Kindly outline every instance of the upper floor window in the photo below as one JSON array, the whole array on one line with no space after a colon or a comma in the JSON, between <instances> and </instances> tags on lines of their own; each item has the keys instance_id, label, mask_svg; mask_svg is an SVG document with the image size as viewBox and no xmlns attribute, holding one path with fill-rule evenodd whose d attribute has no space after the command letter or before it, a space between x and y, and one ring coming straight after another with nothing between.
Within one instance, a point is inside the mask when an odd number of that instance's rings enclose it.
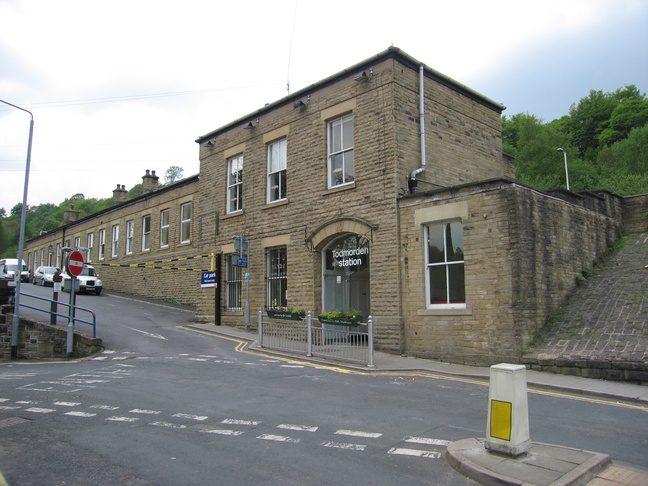
<instances>
[{"instance_id":1,"label":"upper floor window","mask_svg":"<svg viewBox=\"0 0 648 486\"><path fill-rule=\"evenodd\" d=\"M186 243L190 241L191 235L190 231L191 227L191 203L190 202L181 205L180 212L180 225L181 243Z\"/></svg>"},{"instance_id":2,"label":"upper floor window","mask_svg":"<svg viewBox=\"0 0 648 486\"><path fill-rule=\"evenodd\" d=\"M142 251L150 251L151 226L151 215L147 215L142 217Z\"/></svg>"},{"instance_id":3,"label":"upper floor window","mask_svg":"<svg viewBox=\"0 0 648 486\"><path fill-rule=\"evenodd\" d=\"M268 174L267 201L272 202L286 199L286 177L287 155L287 140L284 138L268 145Z\"/></svg>"},{"instance_id":4,"label":"upper floor window","mask_svg":"<svg viewBox=\"0 0 648 486\"><path fill-rule=\"evenodd\" d=\"M466 302L465 291L463 233L461 221L447 222L430 224L425 227L426 238L426 282L428 289L427 306L451 308L464 308Z\"/></svg>"},{"instance_id":5,"label":"upper floor window","mask_svg":"<svg viewBox=\"0 0 648 486\"><path fill-rule=\"evenodd\" d=\"M104 260L105 256L105 229L101 229L99 232L99 241L98 256L99 260Z\"/></svg>"},{"instance_id":6,"label":"upper floor window","mask_svg":"<svg viewBox=\"0 0 648 486\"><path fill-rule=\"evenodd\" d=\"M133 249L134 227L134 222L135 221L131 220L127 222L126 227L126 254L129 255L133 253Z\"/></svg>"},{"instance_id":7,"label":"upper floor window","mask_svg":"<svg viewBox=\"0 0 648 486\"><path fill-rule=\"evenodd\" d=\"M169 231L170 217L170 213L169 209L161 210L160 217L160 247L165 248L169 246Z\"/></svg>"},{"instance_id":8,"label":"upper floor window","mask_svg":"<svg viewBox=\"0 0 648 486\"><path fill-rule=\"evenodd\" d=\"M328 187L330 188L349 183L352 183L355 179L354 156L353 116L349 114L331 121L328 124Z\"/></svg>"},{"instance_id":9,"label":"upper floor window","mask_svg":"<svg viewBox=\"0 0 648 486\"><path fill-rule=\"evenodd\" d=\"M92 262L92 250L94 239L94 234L90 232L87 236L87 255L86 257L88 262Z\"/></svg>"},{"instance_id":10,"label":"upper floor window","mask_svg":"<svg viewBox=\"0 0 648 486\"><path fill-rule=\"evenodd\" d=\"M111 256L114 257L118 256L118 251L119 231L119 227L118 225L114 225L113 227L112 225L112 245Z\"/></svg>"},{"instance_id":11,"label":"upper floor window","mask_svg":"<svg viewBox=\"0 0 648 486\"><path fill-rule=\"evenodd\" d=\"M241 154L228 159L228 178L227 182L228 186L227 195L228 199L227 206L227 213L231 213L239 211L243 209L243 155Z\"/></svg>"}]
</instances>

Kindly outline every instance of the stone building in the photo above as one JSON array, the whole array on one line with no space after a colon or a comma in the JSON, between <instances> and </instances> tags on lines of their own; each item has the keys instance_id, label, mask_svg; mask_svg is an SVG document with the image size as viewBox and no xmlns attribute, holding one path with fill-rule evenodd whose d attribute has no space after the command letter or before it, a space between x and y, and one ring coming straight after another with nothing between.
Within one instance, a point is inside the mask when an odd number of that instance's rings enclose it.
<instances>
[{"instance_id":1,"label":"stone building","mask_svg":"<svg viewBox=\"0 0 648 486\"><path fill-rule=\"evenodd\" d=\"M258 308L289 307L317 312L351 308L374 319L376 347L383 350L467 363L484 364L518 360L524 348L576 284L578 276L612 245L624 227L645 228L646 197L622 198L606 192L577 194L566 191L542 193L515 182L513 160L501 150L501 114L504 107L392 47L373 57L198 138L201 174L161 189L144 176L149 192L132 201L122 201L123 185L115 190L118 203L112 208L29 241L26 253L31 266L57 256L57 245L89 246L89 259L99 268L105 288L195 305L198 319L242 327L246 300L254 313ZM219 263L218 290L200 288L200 270L210 270L212 254ZM234 237L243 237L244 255Z\"/></svg>"}]
</instances>

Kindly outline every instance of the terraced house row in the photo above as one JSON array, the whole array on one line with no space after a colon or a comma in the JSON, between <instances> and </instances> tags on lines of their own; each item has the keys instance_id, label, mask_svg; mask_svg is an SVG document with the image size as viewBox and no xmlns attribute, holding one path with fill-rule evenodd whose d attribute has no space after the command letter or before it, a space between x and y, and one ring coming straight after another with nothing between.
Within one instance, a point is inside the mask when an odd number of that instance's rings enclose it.
<instances>
[{"instance_id":1,"label":"terraced house row","mask_svg":"<svg viewBox=\"0 0 648 486\"><path fill-rule=\"evenodd\" d=\"M198 319L243 327L244 302L249 298L252 310L287 307L317 312L351 308L374 319L376 346L382 350L480 365L519 359L524 346L575 286L579 275L617 239L622 230L645 231L646 195L626 198L605 192L578 194L567 191L540 192L515 182L514 161L501 150L501 116L504 106L443 75L394 47L197 138L201 173L160 189L154 171L143 175L143 196L126 202L124 186L116 186L111 209L84 219L69 218L61 228L29 241L26 252L31 268L45 262L60 265L62 246L88 246L87 255L100 272L105 288L195 305ZM213 254L220 263L219 290L200 288L200 270L210 270Z\"/></svg>"}]
</instances>

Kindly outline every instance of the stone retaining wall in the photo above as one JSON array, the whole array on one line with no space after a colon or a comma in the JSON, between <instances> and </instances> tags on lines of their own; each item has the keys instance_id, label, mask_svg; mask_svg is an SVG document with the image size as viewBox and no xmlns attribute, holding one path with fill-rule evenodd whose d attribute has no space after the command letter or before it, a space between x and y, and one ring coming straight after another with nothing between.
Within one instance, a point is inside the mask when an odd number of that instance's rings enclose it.
<instances>
[{"instance_id":1,"label":"stone retaining wall","mask_svg":"<svg viewBox=\"0 0 648 486\"><path fill-rule=\"evenodd\" d=\"M18 359L31 359L38 360L67 358L67 329L21 317L19 329L18 350ZM88 334L75 331L72 358L81 358L90 356L100 351L102 342L101 338L95 338ZM11 360L11 343L13 316L10 312L0 314L0 360ZM5 311L13 306L2 306Z\"/></svg>"}]
</instances>

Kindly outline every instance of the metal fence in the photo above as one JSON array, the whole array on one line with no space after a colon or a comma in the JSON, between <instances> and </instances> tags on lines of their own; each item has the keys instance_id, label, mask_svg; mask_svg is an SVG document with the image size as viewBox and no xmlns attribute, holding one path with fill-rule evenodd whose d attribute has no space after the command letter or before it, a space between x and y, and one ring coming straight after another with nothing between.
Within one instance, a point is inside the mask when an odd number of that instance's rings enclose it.
<instances>
[{"instance_id":1,"label":"metal fence","mask_svg":"<svg viewBox=\"0 0 648 486\"><path fill-rule=\"evenodd\" d=\"M348 361L366 363L368 367L374 367L373 330L373 321L370 315L366 324L352 325L322 323L309 312L304 321L297 322L277 319L271 319L259 308L258 319L259 346L291 352L304 354L308 356L319 356Z\"/></svg>"},{"instance_id":2,"label":"metal fence","mask_svg":"<svg viewBox=\"0 0 648 486\"><path fill-rule=\"evenodd\" d=\"M76 306L72 306L67 303L20 292L20 296L31 298L49 303L49 309L45 309L20 302L20 307L24 307L30 309L46 313L50 315L50 324L56 325L56 320L58 316L74 323L83 323L91 326L92 328L93 337L96 337L96 315L92 310ZM75 316L77 311L85 312L90 315L85 319ZM67 308L67 314L59 313L57 311L58 306L63 306Z\"/></svg>"}]
</instances>

